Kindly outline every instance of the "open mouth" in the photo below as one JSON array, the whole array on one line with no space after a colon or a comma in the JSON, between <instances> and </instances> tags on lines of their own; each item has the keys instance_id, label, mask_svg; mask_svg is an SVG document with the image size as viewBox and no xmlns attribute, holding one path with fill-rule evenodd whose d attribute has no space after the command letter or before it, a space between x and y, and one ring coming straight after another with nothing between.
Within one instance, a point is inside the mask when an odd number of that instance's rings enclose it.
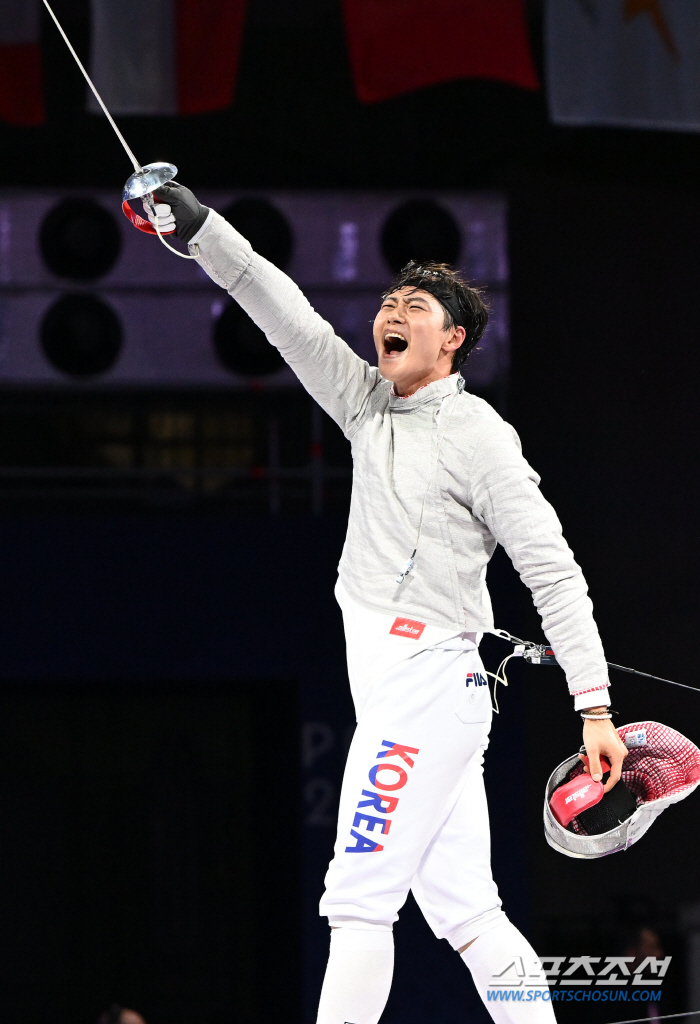
<instances>
[{"instance_id":1,"label":"open mouth","mask_svg":"<svg viewBox=\"0 0 700 1024\"><path fill-rule=\"evenodd\" d=\"M385 335L383 340L385 357L391 357L399 354L407 349L408 343L404 336L396 332L390 332Z\"/></svg>"}]
</instances>

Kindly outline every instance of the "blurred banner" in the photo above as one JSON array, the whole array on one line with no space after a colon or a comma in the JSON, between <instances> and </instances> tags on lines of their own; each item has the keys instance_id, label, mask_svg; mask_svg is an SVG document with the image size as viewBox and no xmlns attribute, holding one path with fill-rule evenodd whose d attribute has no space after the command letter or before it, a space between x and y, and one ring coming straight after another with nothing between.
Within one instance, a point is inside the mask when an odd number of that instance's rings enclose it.
<instances>
[{"instance_id":1,"label":"blurred banner","mask_svg":"<svg viewBox=\"0 0 700 1024\"><path fill-rule=\"evenodd\" d=\"M247 0L118 0L91 0L92 26L91 75L109 109L116 115L157 115L192 114L223 109L231 105L234 96L241 40ZM94 97L90 94L87 107L94 113L100 112Z\"/></svg>"},{"instance_id":2,"label":"blurred banner","mask_svg":"<svg viewBox=\"0 0 700 1024\"><path fill-rule=\"evenodd\" d=\"M551 118L556 123L568 125L610 125L669 130L700 131L700 5L694 0L546 0L546 27L547 75Z\"/></svg>"},{"instance_id":3,"label":"blurred banner","mask_svg":"<svg viewBox=\"0 0 700 1024\"><path fill-rule=\"evenodd\" d=\"M0 118L12 124L23 126L32 126L42 124L44 120L40 39L40 0L0 0Z\"/></svg>"},{"instance_id":4,"label":"blurred banner","mask_svg":"<svg viewBox=\"0 0 700 1024\"><path fill-rule=\"evenodd\" d=\"M494 79L530 89L539 88L529 47L523 0L434 0L429 5L422 0L344 0L344 14L356 94L360 101L368 103L380 101L431 85L466 78Z\"/></svg>"}]
</instances>

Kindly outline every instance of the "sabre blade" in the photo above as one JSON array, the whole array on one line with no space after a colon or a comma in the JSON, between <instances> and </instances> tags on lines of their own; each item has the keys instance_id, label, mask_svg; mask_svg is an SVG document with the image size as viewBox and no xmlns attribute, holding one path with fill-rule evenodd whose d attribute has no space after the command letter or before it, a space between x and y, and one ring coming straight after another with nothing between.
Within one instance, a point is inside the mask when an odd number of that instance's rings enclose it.
<instances>
[{"instance_id":1,"label":"sabre blade","mask_svg":"<svg viewBox=\"0 0 700 1024\"><path fill-rule=\"evenodd\" d=\"M132 163L137 173L142 173L143 169L118 127L81 61L47 0L43 0L44 5L62 37L85 79Z\"/></svg>"},{"instance_id":2,"label":"sabre blade","mask_svg":"<svg viewBox=\"0 0 700 1024\"><path fill-rule=\"evenodd\" d=\"M651 1019L659 1021L660 1020L667 1020L673 1018L679 1018L691 1016L696 1016L700 1015L700 1010L663 1015L653 1018L646 1017L628 1021L622 1021L614 1022L614 1024L646 1024Z\"/></svg>"}]
</instances>

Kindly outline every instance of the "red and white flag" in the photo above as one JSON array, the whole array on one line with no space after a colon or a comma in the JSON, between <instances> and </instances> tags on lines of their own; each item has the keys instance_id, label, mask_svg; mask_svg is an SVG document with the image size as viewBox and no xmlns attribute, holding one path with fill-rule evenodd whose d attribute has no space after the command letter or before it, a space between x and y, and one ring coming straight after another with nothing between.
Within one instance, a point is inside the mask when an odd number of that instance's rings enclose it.
<instances>
[{"instance_id":1,"label":"red and white flag","mask_svg":"<svg viewBox=\"0 0 700 1024\"><path fill-rule=\"evenodd\" d=\"M233 102L247 0L91 0L92 22L91 75L108 108L116 115L159 115L192 114L225 109ZM97 113L100 109L91 94L88 99L89 109Z\"/></svg>"},{"instance_id":2,"label":"red and white flag","mask_svg":"<svg viewBox=\"0 0 700 1024\"><path fill-rule=\"evenodd\" d=\"M42 66L40 42L40 0L0 0L0 118L12 124L24 126L30 126L42 124L45 118L43 95Z\"/></svg>"},{"instance_id":3,"label":"red and white flag","mask_svg":"<svg viewBox=\"0 0 700 1024\"><path fill-rule=\"evenodd\" d=\"M343 0L345 22L356 94L363 103L377 102L424 87L464 78L493 79L530 89L539 88L530 49L523 0L405 0Z\"/></svg>"}]
</instances>

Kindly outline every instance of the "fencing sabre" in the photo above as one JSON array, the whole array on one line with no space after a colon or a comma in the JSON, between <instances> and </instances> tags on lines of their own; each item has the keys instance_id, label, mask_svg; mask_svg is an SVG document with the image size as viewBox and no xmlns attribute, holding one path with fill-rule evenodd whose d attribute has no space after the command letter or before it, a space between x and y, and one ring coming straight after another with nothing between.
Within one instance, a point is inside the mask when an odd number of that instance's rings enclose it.
<instances>
[{"instance_id":1,"label":"fencing sabre","mask_svg":"<svg viewBox=\"0 0 700 1024\"><path fill-rule=\"evenodd\" d=\"M650 1024L651 1020L656 1021L674 1018L689 1017L689 1016L700 1015L700 1010L696 1011L690 1011L664 1015L652 1018L647 1017L639 1018L629 1021L625 1021L613 1022L613 1024Z\"/></svg>"},{"instance_id":2,"label":"fencing sabre","mask_svg":"<svg viewBox=\"0 0 700 1024\"><path fill-rule=\"evenodd\" d=\"M182 253L173 247L163 236L158 226L158 218L155 207L154 191L165 183L174 179L177 174L177 166L166 162L155 162L142 167L118 127L47 0L43 0L44 5L58 30L76 63L134 167L134 172L125 184L122 199L122 208L125 215L136 228L148 234L156 234L162 243L171 251L182 258L196 260L196 256ZM154 219L154 226L133 211L129 205L130 200L142 198L150 209Z\"/></svg>"},{"instance_id":3,"label":"fencing sabre","mask_svg":"<svg viewBox=\"0 0 700 1024\"><path fill-rule=\"evenodd\" d=\"M496 673L487 672L487 675L494 679L493 699L494 703L494 711L499 712L496 690L498 683L508 687L508 682L505 673L505 666L513 657L523 657L528 663L538 665L554 665L558 664L553 650L550 646L522 640L501 629L493 629L487 631L514 644L514 649L513 653L504 658L498 668ZM609 667L624 672L657 681L700 693L700 688L674 681L611 662L605 662Z\"/></svg>"}]
</instances>

